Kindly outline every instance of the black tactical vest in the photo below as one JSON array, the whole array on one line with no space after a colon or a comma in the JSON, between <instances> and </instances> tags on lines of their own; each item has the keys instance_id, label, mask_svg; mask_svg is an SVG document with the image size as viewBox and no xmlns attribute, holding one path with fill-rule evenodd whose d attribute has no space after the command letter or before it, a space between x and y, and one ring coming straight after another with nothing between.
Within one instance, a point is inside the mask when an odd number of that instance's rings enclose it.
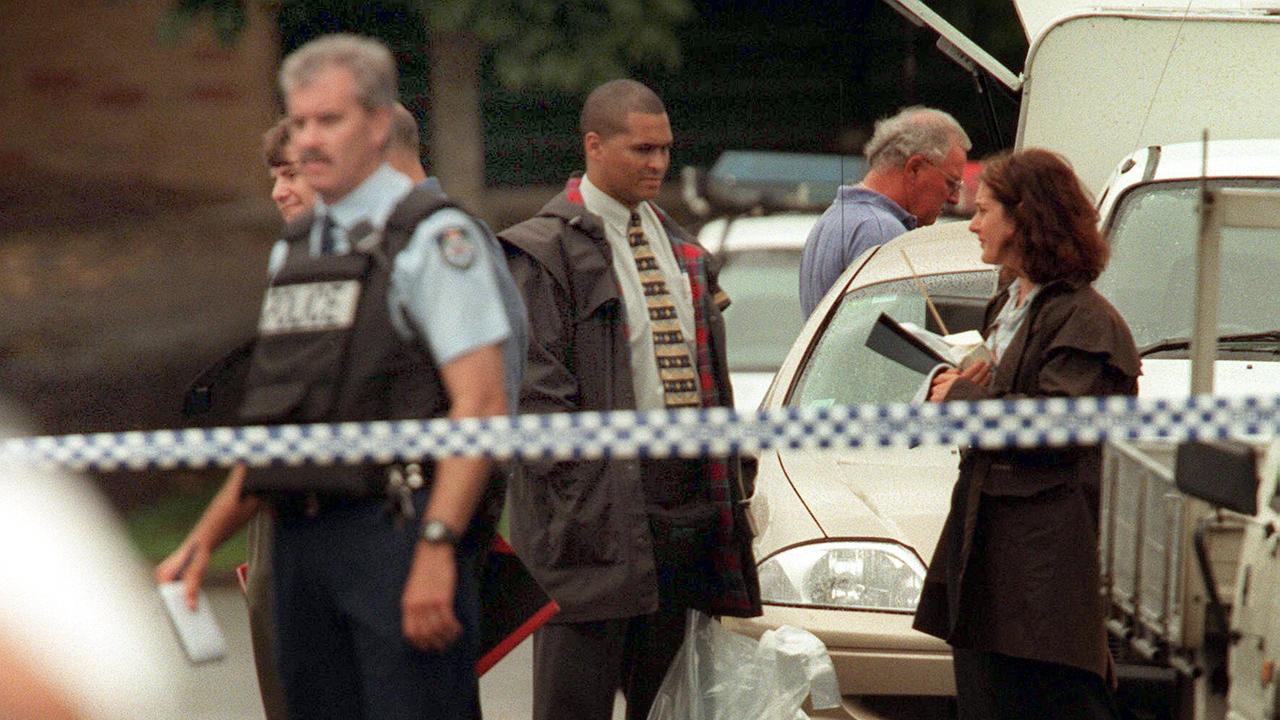
<instances>
[{"instance_id":1,"label":"black tactical vest","mask_svg":"<svg viewBox=\"0 0 1280 720\"><path fill-rule=\"evenodd\" d=\"M394 257L405 247L419 222L452 202L440 195L416 187L396 208L383 231L352 238L349 254L312 257L307 244L313 217L309 213L286 228L287 257L267 290L259 320L258 332L239 409L240 420L253 424L309 423L433 418L446 415L450 406L436 365L421 337L407 342L398 335L389 315L388 290ZM387 483L386 465L322 465L306 464L253 469L246 475L245 492L288 497L300 493L355 497L381 494ZM434 463L422 462L424 478L430 482Z\"/></svg>"}]
</instances>

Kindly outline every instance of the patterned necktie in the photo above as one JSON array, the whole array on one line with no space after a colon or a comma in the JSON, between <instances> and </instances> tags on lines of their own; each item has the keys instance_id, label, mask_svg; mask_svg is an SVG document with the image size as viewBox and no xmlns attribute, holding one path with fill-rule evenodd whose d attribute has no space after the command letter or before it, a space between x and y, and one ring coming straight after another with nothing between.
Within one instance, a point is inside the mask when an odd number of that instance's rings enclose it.
<instances>
[{"instance_id":1,"label":"patterned necktie","mask_svg":"<svg viewBox=\"0 0 1280 720\"><path fill-rule=\"evenodd\" d=\"M701 407L701 402L697 373L679 323L675 306L663 273L659 267L653 250L644 235L639 214L632 211L627 231L627 236L637 267L646 300L659 378L663 387L666 408Z\"/></svg>"}]
</instances>

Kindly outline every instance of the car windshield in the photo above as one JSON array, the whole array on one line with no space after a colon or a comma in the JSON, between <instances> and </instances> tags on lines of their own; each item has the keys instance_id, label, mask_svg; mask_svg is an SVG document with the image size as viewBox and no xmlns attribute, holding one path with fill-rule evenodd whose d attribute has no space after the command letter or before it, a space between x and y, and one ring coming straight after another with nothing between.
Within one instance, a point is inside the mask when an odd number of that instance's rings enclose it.
<instances>
[{"instance_id":1,"label":"car windshield","mask_svg":"<svg viewBox=\"0 0 1280 720\"><path fill-rule=\"evenodd\" d=\"M1121 200L1109 233L1112 252L1110 263L1094 286L1114 304L1128 323L1139 348L1168 339L1189 337L1193 332L1196 250L1199 227L1199 182L1193 181L1155 183L1134 189ZM1280 294L1274 293L1274 284L1280 276L1280 231L1254 229L1224 229L1220 254L1222 275L1219 317L1219 335L1252 333L1273 330L1280 326ZM1211 183L1212 187L1280 188L1276 181L1229 180Z\"/></svg>"},{"instance_id":2,"label":"car windshield","mask_svg":"<svg viewBox=\"0 0 1280 720\"><path fill-rule=\"evenodd\" d=\"M790 250L766 250L732 251L726 255L719 277L719 284L729 296L731 303L725 314L728 362L731 372L772 372L778 370L804 323L799 302L798 280L801 250Z\"/></svg>"},{"instance_id":3,"label":"car windshield","mask_svg":"<svg viewBox=\"0 0 1280 720\"><path fill-rule=\"evenodd\" d=\"M870 285L850 292L843 297L835 315L815 341L815 346L799 377L787 403L793 407L810 407L865 403L909 402L922 383L924 375L876 353L864 344L874 323L882 312L900 322L909 322L932 329L932 322L927 319L925 302L912 280L904 279ZM979 328L982 307L994 291L995 271L972 271L924 276L923 282L946 319L963 317L966 321L948 322L948 330L954 333Z\"/></svg>"}]
</instances>

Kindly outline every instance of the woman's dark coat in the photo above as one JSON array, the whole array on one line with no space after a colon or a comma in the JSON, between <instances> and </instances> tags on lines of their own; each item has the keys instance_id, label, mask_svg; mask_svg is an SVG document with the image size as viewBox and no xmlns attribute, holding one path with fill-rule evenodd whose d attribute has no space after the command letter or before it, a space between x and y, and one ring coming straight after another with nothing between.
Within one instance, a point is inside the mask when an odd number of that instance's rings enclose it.
<instances>
[{"instance_id":1,"label":"woman's dark coat","mask_svg":"<svg viewBox=\"0 0 1280 720\"><path fill-rule=\"evenodd\" d=\"M1100 446L1023 450L968 450L963 454L949 514L927 575L914 627L956 646L1078 667L1109 679L1112 675L1104 625L1106 607L1100 592L1098 533L1101 450ZM986 388L960 379L949 390L947 400L1067 396L1135 395L1141 362L1124 319L1090 286L1060 281L1048 282L1032 300L1026 319L998 363ZM987 333L1009 294L999 293L987 306L985 325Z\"/></svg>"}]
</instances>

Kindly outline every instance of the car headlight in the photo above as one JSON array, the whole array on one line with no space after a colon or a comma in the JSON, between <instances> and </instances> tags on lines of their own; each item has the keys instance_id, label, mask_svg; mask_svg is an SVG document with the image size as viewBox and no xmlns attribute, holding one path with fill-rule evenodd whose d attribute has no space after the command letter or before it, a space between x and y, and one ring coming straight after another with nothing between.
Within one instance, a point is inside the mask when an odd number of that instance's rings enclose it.
<instances>
[{"instance_id":1,"label":"car headlight","mask_svg":"<svg viewBox=\"0 0 1280 720\"><path fill-rule=\"evenodd\" d=\"M841 609L858 609L912 612L918 603L925 576L925 567L912 551L898 544L872 541L830 541L792 547L771 556L758 565L763 603L769 604L817 606Z\"/></svg>"}]
</instances>

